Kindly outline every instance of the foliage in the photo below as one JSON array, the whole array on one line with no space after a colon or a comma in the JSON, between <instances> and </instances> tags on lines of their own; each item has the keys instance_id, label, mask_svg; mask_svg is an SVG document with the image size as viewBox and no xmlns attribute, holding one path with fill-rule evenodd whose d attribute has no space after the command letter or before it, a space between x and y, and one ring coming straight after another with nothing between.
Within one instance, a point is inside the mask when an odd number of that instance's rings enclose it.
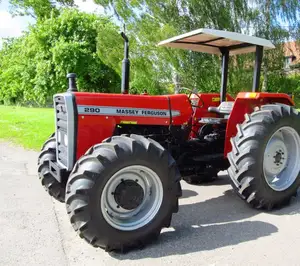
<instances>
[{"instance_id":1,"label":"foliage","mask_svg":"<svg viewBox=\"0 0 300 266\"><path fill-rule=\"evenodd\" d=\"M290 66L291 69L299 69L300 67L300 63L296 63L296 64Z\"/></svg>"},{"instance_id":2,"label":"foliage","mask_svg":"<svg viewBox=\"0 0 300 266\"><path fill-rule=\"evenodd\" d=\"M270 91L280 92L287 93L293 93L298 96L299 95L300 97L300 74L296 74L287 76L286 74L280 73L272 72L274 73L270 73L269 78L268 86Z\"/></svg>"},{"instance_id":3,"label":"foliage","mask_svg":"<svg viewBox=\"0 0 300 266\"><path fill-rule=\"evenodd\" d=\"M146 90L151 94L161 94L165 92L165 87L162 83L166 76L170 75L169 70L166 66L167 61L160 58L160 49L155 46L152 41L147 40L144 36L148 36L142 31L146 29L142 26L134 35L131 31L127 31L130 41L130 55L131 67L130 71L131 83L131 93L139 93ZM121 62L123 58L123 41L116 26L106 25L98 29L98 54L105 63L115 69L121 75ZM148 31L155 30L156 24L149 24ZM139 44L143 40L143 45Z\"/></svg>"},{"instance_id":4,"label":"foliage","mask_svg":"<svg viewBox=\"0 0 300 266\"><path fill-rule=\"evenodd\" d=\"M291 94L293 94L295 98L294 100L297 107L300 108L300 73L289 75L284 74L284 73L273 72L269 74L268 81L268 89L269 91L286 93Z\"/></svg>"},{"instance_id":5,"label":"foliage","mask_svg":"<svg viewBox=\"0 0 300 266\"><path fill-rule=\"evenodd\" d=\"M54 15L59 15L59 11L58 7L59 5L66 6L73 6L74 4L74 0L9 0L9 1L12 6L12 13L15 15L28 15L38 19L43 19L48 18Z\"/></svg>"},{"instance_id":6,"label":"foliage","mask_svg":"<svg viewBox=\"0 0 300 266\"><path fill-rule=\"evenodd\" d=\"M113 12L116 18L127 24L127 31L130 36L133 73L131 80L131 85L137 90L142 92L145 87L155 93L166 90L176 75L180 77L181 85L185 87L195 87L202 91L218 91L220 82L220 57L182 50L171 49L156 47L157 42L165 39L197 28L206 27L225 29L235 31L240 31L242 23L246 21L247 17L247 1L243 0L227 1L212 1L208 0L196 1L180 0L182 1L148 1L138 0L132 1L110 0L95 0L95 2L104 6L109 13ZM110 61L110 65L114 65L114 61Z\"/></svg>"},{"instance_id":7,"label":"foliage","mask_svg":"<svg viewBox=\"0 0 300 266\"><path fill-rule=\"evenodd\" d=\"M78 84L81 90L113 92L119 91L120 85L121 63L123 56L123 41L119 33L121 24L126 22L126 32L130 40L131 80L131 93L139 93L145 90L152 94L172 93L174 89L174 79L179 78L180 86L198 89L204 92L220 90L220 57L183 50L158 47L155 45L161 40L202 27L248 33L270 39L276 44L276 49L265 52L261 89L276 90L286 78L278 78L277 74L283 65L283 55L282 42L291 37L299 38L300 29L299 24L300 2L296 0L281 1L277 0L260 1L256 0L203 0L199 1L191 0L166 1L158 0L93 0L98 4L103 5L108 13L114 14L115 24L107 18L90 15L67 9L61 13L60 6L74 6L74 0L9 0L13 5L15 14L30 14L38 18L37 23L27 34L18 39L8 41L0 53L0 101L11 102L31 102L44 104L53 93L65 90L66 84L65 76L67 72L76 72L78 76ZM251 90L252 84L254 54L231 58L228 84L229 92L234 94L242 90Z\"/></svg>"},{"instance_id":8,"label":"foliage","mask_svg":"<svg viewBox=\"0 0 300 266\"><path fill-rule=\"evenodd\" d=\"M141 84L146 84L156 91L152 86L162 85L166 88L171 82L175 75L180 77L181 85L187 87L194 87L202 91L218 91L220 82L220 58L213 56L198 53L172 49L154 47L159 41L167 38L199 28L204 27L248 33L270 39L276 44L276 49L265 52L264 63L264 86L267 86L267 73L281 69L283 64L283 51L281 43L290 37L297 38L299 31L299 20L296 15L299 14L300 1L296 0L282 1L275 0L259 1L254 0L248 1L238 0L212 1L208 0L194 1L183 0L177 1L162 1L158 0L152 1L137 0L133 1L111 0L95 0L95 2L104 6L108 12L115 14L115 18L126 23L132 42L132 53L135 66L134 73L131 82L141 90ZM231 64L229 83L229 90L234 93L244 88L251 89L253 75L251 71L254 57L253 56L241 56L237 64ZM282 21L290 26L282 25Z\"/></svg>"},{"instance_id":9,"label":"foliage","mask_svg":"<svg viewBox=\"0 0 300 266\"><path fill-rule=\"evenodd\" d=\"M42 144L54 131L54 114L53 109L39 108L29 108L10 106L0 106L1 119L0 122L0 139L3 139L15 142L15 143L20 144L26 148L38 150L40 149Z\"/></svg>"},{"instance_id":10,"label":"foliage","mask_svg":"<svg viewBox=\"0 0 300 266\"><path fill-rule=\"evenodd\" d=\"M263 1L257 0L250 0L249 2L252 6L252 8L249 17L252 26L256 35L265 38L273 40L273 42L280 42L284 39L290 37L294 39L299 39L299 27L300 23L299 18L300 6L300 2L297 0L289 0L285 1L279 0L267 0Z\"/></svg>"},{"instance_id":11,"label":"foliage","mask_svg":"<svg viewBox=\"0 0 300 266\"><path fill-rule=\"evenodd\" d=\"M0 52L0 100L9 103L13 103L32 102L38 104L44 104L51 99L54 93L65 91L67 86L66 79L66 74L72 72L78 73L78 86L81 91L98 91L107 92L116 91L116 88L120 88L120 77L116 72L102 62L97 53L97 30L101 25L112 24L107 18L99 17L93 15L82 13L73 9L65 9L59 16L39 21L30 30L26 35L5 45Z\"/></svg>"},{"instance_id":12,"label":"foliage","mask_svg":"<svg viewBox=\"0 0 300 266\"><path fill-rule=\"evenodd\" d=\"M283 55L283 46L280 45L291 38L295 40L299 39L300 35L300 22L299 18L300 10L300 0L289 0L285 1L277 0L268 0L264 1L256 0L250 0L249 2L252 7L249 13L249 20L251 23L251 29L254 35L271 40L276 44L276 49L265 53L263 64L263 72L264 80L263 89L266 90L269 88L268 76L273 72L282 68L284 60Z\"/></svg>"}]
</instances>

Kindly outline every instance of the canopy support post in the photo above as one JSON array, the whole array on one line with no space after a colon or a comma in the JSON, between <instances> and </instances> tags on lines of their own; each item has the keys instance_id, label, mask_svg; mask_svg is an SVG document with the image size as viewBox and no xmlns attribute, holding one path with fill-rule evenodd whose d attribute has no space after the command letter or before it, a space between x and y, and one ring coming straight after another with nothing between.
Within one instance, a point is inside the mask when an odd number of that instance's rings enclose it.
<instances>
[{"instance_id":1,"label":"canopy support post","mask_svg":"<svg viewBox=\"0 0 300 266\"><path fill-rule=\"evenodd\" d=\"M229 55L229 50L227 49L223 49L221 50L222 54L222 68L221 85L220 98L220 102L222 102L226 101L227 87L228 73Z\"/></svg>"},{"instance_id":2,"label":"canopy support post","mask_svg":"<svg viewBox=\"0 0 300 266\"><path fill-rule=\"evenodd\" d=\"M254 73L253 80L252 92L257 92L259 91L260 79L261 68L263 55L263 46L258 46L257 44L256 48L255 59Z\"/></svg>"}]
</instances>

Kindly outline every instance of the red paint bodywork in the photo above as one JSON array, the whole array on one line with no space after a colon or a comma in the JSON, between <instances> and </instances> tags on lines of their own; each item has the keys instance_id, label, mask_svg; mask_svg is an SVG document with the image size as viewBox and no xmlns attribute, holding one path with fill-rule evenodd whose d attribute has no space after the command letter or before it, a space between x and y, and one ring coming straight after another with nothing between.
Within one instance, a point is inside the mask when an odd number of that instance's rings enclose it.
<instances>
[{"instance_id":1,"label":"red paint bodywork","mask_svg":"<svg viewBox=\"0 0 300 266\"><path fill-rule=\"evenodd\" d=\"M227 123L226 135L224 152L224 156L227 157L227 155L232 149L230 141L230 138L236 135L237 131L236 125L242 123L245 119L245 113L251 114L256 106L261 106L265 104L277 103L281 103L289 105L294 105L293 101L287 94L279 93L256 93L254 98L249 97L252 93L241 92L237 96L234 104L233 109Z\"/></svg>"},{"instance_id":2,"label":"red paint bodywork","mask_svg":"<svg viewBox=\"0 0 300 266\"><path fill-rule=\"evenodd\" d=\"M180 116L173 117L172 122L173 125L182 125L187 124L193 115L193 124L192 129L197 132L202 125L197 121L204 117L217 117L218 115L207 111L209 106L218 106L221 102L215 99L220 97L218 93L211 93L199 94L203 102L203 107L200 100L199 103L200 108L192 108L186 94L154 96L147 95L112 94L75 92L76 105L94 106L117 107L160 109L169 109L169 98L171 105L171 109L180 111ZM79 113L78 118L77 145L77 152L76 156L77 160L81 156L92 146L111 136L117 125L124 121L132 121L139 125L161 125L168 126L170 123L170 119L165 117L154 117L128 116L98 115L88 114L80 115ZM236 135L237 132L236 125L243 122L245 113L251 113L255 106L260 106L264 104L277 102L291 105L295 104L287 94L275 93L256 93L254 98L249 97L249 93L238 93L236 99L227 94L227 101L235 101L232 112L228 120L227 125L224 154L225 158L231 150L230 138ZM195 133L191 132L190 137L195 137Z\"/></svg>"},{"instance_id":3,"label":"red paint bodywork","mask_svg":"<svg viewBox=\"0 0 300 266\"><path fill-rule=\"evenodd\" d=\"M193 119L193 124L192 128L191 137L196 137L196 133L203 125L204 124L198 122L200 118L214 117L218 117L216 113L208 112L208 107L216 107L220 105L220 95L219 93L206 93L198 95L201 97L202 101L199 100L198 106L199 104L200 108L195 108L195 111ZM226 100L229 101L234 101L234 98L228 94L226 96ZM193 98L197 100L197 96ZM212 99L219 99L218 101ZM203 105L200 103L203 102Z\"/></svg>"},{"instance_id":4,"label":"red paint bodywork","mask_svg":"<svg viewBox=\"0 0 300 266\"><path fill-rule=\"evenodd\" d=\"M169 109L169 98L170 100L172 110L176 110L180 111L181 115L173 118L173 125L182 125L188 122L191 116L193 111L188 99L187 95L182 94L174 95L169 95L155 96L147 95L113 94L91 93L86 93L79 92L74 93L77 105L84 105L97 106L138 108L161 109ZM94 115L88 115L78 115L77 151L77 159L87 151L91 146L101 142L104 139L112 136L115 127L123 121L135 121L139 125L163 125L167 126L171 123L169 118L151 117L127 116L116 116Z\"/></svg>"}]
</instances>

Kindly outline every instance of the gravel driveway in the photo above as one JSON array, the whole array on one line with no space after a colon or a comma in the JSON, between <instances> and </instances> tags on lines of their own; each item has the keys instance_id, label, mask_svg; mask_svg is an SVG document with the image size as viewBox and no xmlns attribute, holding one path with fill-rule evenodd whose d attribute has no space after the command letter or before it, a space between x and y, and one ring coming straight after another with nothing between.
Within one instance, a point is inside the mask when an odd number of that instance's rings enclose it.
<instances>
[{"instance_id":1,"label":"gravel driveway","mask_svg":"<svg viewBox=\"0 0 300 266\"><path fill-rule=\"evenodd\" d=\"M76 235L69 222L64 204L55 201L49 197L40 184L36 174L37 152L28 151L4 142L0 142L0 180L1 184L0 203L0 224L2 231L0 239L0 265L24 265L28 266L35 265L98 265L181 265L290 265L300 265L300 196L284 209L270 213L264 213L251 209L238 198L233 192L226 176L222 174L218 181L208 186L191 186L183 182L183 196L180 200L180 212L173 217L172 227L163 231L158 242L141 250L133 251L124 255L107 253L100 249L96 249L90 246Z\"/></svg>"}]
</instances>

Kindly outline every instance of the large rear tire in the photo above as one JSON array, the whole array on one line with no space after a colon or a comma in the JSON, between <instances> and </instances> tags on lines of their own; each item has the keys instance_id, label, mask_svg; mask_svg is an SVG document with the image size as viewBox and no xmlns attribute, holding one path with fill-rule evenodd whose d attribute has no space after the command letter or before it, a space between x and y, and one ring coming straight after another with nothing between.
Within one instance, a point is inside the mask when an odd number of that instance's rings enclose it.
<instances>
[{"instance_id":1,"label":"large rear tire","mask_svg":"<svg viewBox=\"0 0 300 266\"><path fill-rule=\"evenodd\" d=\"M246 114L244 123L237 125L238 134L231 139L232 151L227 155L231 166L228 171L232 184L238 195L254 208L260 208L270 210L274 208L279 208L289 203L292 197L297 194L297 190L300 184L300 125L300 116L297 110L290 106L281 104L269 104L256 109L251 115Z\"/></svg>"},{"instance_id":2,"label":"large rear tire","mask_svg":"<svg viewBox=\"0 0 300 266\"><path fill-rule=\"evenodd\" d=\"M72 225L82 238L92 245L110 251L114 250L123 252L136 247L142 247L158 237L162 228L170 226L172 214L178 211L178 199L181 195L180 176L174 160L162 146L156 142L138 135L115 136L106 140L102 143L94 146L82 157L77 162L68 180L66 192L66 205Z\"/></svg>"},{"instance_id":3,"label":"large rear tire","mask_svg":"<svg viewBox=\"0 0 300 266\"><path fill-rule=\"evenodd\" d=\"M41 182L46 191L53 197L59 201L64 203L65 195L65 188L66 184L60 183L54 178L50 172L49 165L49 161L56 161L56 139L53 133L48 140L43 144L41 151L38 158L38 174Z\"/></svg>"}]
</instances>

